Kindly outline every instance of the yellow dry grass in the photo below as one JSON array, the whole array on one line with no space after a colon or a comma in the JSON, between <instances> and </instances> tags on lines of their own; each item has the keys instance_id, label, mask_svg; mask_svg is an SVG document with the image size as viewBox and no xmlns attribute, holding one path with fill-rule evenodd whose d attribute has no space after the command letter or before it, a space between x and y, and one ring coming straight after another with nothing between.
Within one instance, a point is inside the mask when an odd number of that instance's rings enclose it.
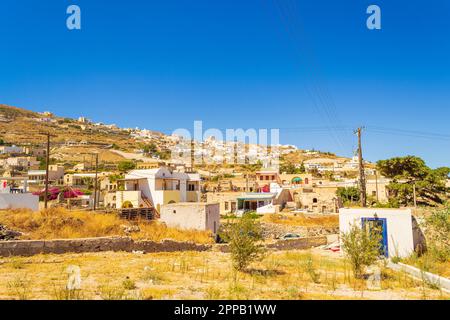
<instances>
[{"instance_id":1,"label":"yellow dry grass","mask_svg":"<svg viewBox=\"0 0 450 320\"><path fill-rule=\"evenodd\" d=\"M60 208L51 208L51 209L34 212L27 210L12 210L0 211L0 224L4 225L13 230L19 231L24 233L21 239L54 239L95 237L110 236L126 236L125 226L138 225L139 231L131 233L132 238L137 239L144 239L158 241L165 239L169 239L181 241L193 241L197 243L209 243L213 242L209 232L204 231L186 230L181 230L167 227L156 221L140 221L132 222L121 219L114 214L95 213L88 211L71 211Z\"/></svg>"},{"instance_id":2,"label":"yellow dry grass","mask_svg":"<svg viewBox=\"0 0 450 320\"><path fill-rule=\"evenodd\" d=\"M217 252L182 252L139 254L117 252L53 255L39 255L31 257L22 257L0 258L0 299L206 299L260 299L267 300L290 299L445 299L449 296L401 273L383 270L383 276L380 289L369 289L365 280L355 280L351 275L350 266L337 254L330 255L318 250L310 251L289 251L273 252L262 261L253 264L248 272L235 272L231 267L230 254ZM74 292L66 292L65 287L68 280L67 268L72 265L79 266L81 271L81 289Z\"/></svg>"},{"instance_id":3,"label":"yellow dry grass","mask_svg":"<svg viewBox=\"0 0 450 320\"><path fill-rule=\"evenodd\" d=\"M297 215L273 214L269 214L263 216L261 221L265 222L295 226L316 227L339 227L339 217L336 215L322 216L324 215L312 216L306 216L302 214Z\"/></svg>"}]
</instances>

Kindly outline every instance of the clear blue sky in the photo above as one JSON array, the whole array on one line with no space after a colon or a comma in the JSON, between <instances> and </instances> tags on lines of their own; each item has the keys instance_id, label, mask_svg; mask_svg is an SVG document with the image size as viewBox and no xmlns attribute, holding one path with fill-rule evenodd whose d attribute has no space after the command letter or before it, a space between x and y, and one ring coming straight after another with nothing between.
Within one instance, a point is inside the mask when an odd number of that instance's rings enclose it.
<instances>
[{"instance_id":1,"label":"clear blue sky","mask_svg":"<svg viewBox=\"0 0 450 320\"><path fill-rule=\"evenodd\" d=\"M364 124L368 128L364 135L364 152L366 158L373 161L393 156L411 154L422 156L432 167L450 165L450 3L446 0L413 1L409 0L337 1L276 0L116 1L76 0L68 1L2 0L0 4L0 102L37 111L49 110L63 116L77 117L81 115L107 123L159 130L169 133L176 128L192 128L194 120L203 120L205 128L280 128L281 142L297 145L302 148L314 148L349 156L356 146L352 128ZM66 7L71 4L80 5L82 13L82 31L69 31L66 27ZM382 31L371 31L366 28L366 7L377 3L382 9Z\"/></svg>"}]
</instances>

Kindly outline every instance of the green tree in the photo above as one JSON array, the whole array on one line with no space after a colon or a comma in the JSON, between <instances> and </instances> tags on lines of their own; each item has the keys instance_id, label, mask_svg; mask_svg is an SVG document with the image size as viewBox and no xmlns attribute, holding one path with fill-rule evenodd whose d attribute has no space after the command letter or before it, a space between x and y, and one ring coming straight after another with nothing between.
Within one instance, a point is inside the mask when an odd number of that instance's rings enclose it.
<instances>
[{"instance_id":1,"label":"green tree","mask_svg":"<svg viewBox=\"0 0 450 320\"><path fill-rule=\"evenodd\" d=\"M336 193L336 194L345 204L349 203L358 202L360 199L360 192L358 188L354 187L338 187Z\"/></svg>"},{"instance_id":2,"label":"green tree","mask_svg":"<svg viewBox=\"0 0 450 320\"><path fill-rule=\"evenodd\" d=\"M158 153L158 149L157 146L153 143L146 145L142 148L144 152L144 153L154 155L157 151Z\"/></svg>"},{"instance_id":3,"label":"green tree","mask_svg":"<svg viewBox=\"0 0 450 320\"><path fill-rule=\"evenodd\" d=\"M132 161L125 160L118 163L118 170L122 172L125 172L130 170L135 169L136 166L134 162Z\"/></svg>"},{"instance_id":4,"label":"green tree","mask_svg":"<svg viewBox=\"0 0 450 320\"><path fill-rule=\"evenodd\" d=\"M280 172L285 172L288 174L300 174L305 173L305 168L303 165L303 164L299 167L297 168L294 164L290 163L285 163L280 165Z\"/></svg>"},{"instance_id":5,"label":"green tree","mask_svg":"<svg viewBox=\"0 0 450 320\"><path fill-rule=\"evenodd\" d=\"M240 271L244 271L251 262L259 260L264 257L265 250L264 246L260 243L263 239L261 226L259 222L258 222L250 216L245 215L236 222L229 222L224 225L223 232L221 232L220 237L224 240L229 243L230 250L234 269Z\"/></svg>"},{"instance_id":6,"label":"green tree","mask_svg":"<svg viewBox=\"0 0 450 320\"><path fill-rule=\"evenodd\" d=\"M403 157L397 157L385 160L381 160L377 162L377 168L382 175L392 179L392 182L388 185L388 189L392 197L396 198L401 205L409 205L413 204L413 189L415 184L418 204L429 205L441 204L445 202L448 189L446 186L446 182L450 173L450 168L444 167L433 169L429 168L421 158L414 156L407 156Z\"/></svg>"},{"instance_id":7,"label":"green tree","mask_svg":"<svg viewBox=\"0 0 450 320\"><path fill-rule=\"evenodd\" d=\"M341 234L342 243L342 247L345 254L350 261L355 278L360 278L364 275L365 267L369 266L375 262L380 256L380 248L381 232L374 230L370 232L365 229L363 229L355 223L351 227L349 231Z\"/></svg>"}]
</instances>

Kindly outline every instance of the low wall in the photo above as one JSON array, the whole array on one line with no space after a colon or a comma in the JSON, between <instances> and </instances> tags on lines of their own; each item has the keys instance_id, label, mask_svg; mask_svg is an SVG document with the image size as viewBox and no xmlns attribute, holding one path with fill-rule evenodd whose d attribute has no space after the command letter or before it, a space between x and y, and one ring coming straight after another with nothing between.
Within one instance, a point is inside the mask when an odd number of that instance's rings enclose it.
<instances>
[{"instance_id":1,"label":"low wall","mask_svg":"<svg viewBox=\"0 0 450 320\"><path fill-rule=\"evenodd\" d=\"M57 254L68 253L98 252L105 251L124 251L129 252L133 251L156 252L191 251L203 251L211 249L211 245L203 245L190 242L180 242L169 240L164 240L161 242L157 242L145 240L141 241L135 241L128 237L100 237L96 238L65 239L59 240L26 240L0 241L0 256L29 256L44 253L53 253Z\"/></svg>"},{"instance_id":2,"label":"low wall","mask_svg":"<svg viewBox=\"0 0 450 320\"><path fill-rule=\"evenodd\" d=\"M322 236L318 237L313 237L296 239L286 240L279 240L273 243L266 244L266 249L277 250L301 250L319 246L324 245L328 243L326 236ZM228 244L215 245L217 249L222 252L229 252L229 248Z\"/></svg>"},{"instance_id":3,"label":"low wall","mask_svg":"<svg viewBox=\"0 0 450 320\"><path fill-rule=\"evenodd\" d=\"M396 263L389 262L388 267L394 270L399 271L403 271L415 278L429 283L438 286L442 290L450 294L450 279L433 274L432 273L423 271L413 266L401 263Z\"/></svg>"},{"instance_id":4,"label":"low wall","mask_svg":"<svg viewBox=\"0 0 450 320\"><path fill-rule=\"evenodd\" d=\"M280 240L274 243L268 244L267 247L269 249L282 250L286 250L307 249L327 244L327 236L320 236L318 237L310 237L297 239L287 240Z\"/></svg>"},{"instance_id":5,"label":"low wall","mask_svg":"<svg viewBox=\"0 0 450 320\"><path fill-rule=\"evenodd\" d=\"M162 252L189 251L207 251L214 247L223 252L228 252L228 245L197 244L192 242L181 242L169 240L164 240L160 242L151 241L147 240L135 241L128 237L100 237L96 238L63 239L59 240L24 240L0 241L0 256L30 256L38 254L47 254L51 253L55 254L112 251L123 251L127 252L138 251L143 251L147 253ZM316 237L279 241L266 245L268 249L279 250L285 250L306 249L327 244L327 236Z\"/></svg>"}]
</instances>

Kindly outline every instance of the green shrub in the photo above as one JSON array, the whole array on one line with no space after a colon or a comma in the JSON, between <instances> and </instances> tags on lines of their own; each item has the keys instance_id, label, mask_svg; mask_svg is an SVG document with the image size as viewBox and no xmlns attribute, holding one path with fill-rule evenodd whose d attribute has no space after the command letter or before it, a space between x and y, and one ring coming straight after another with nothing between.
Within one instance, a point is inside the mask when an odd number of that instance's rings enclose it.
<instances>
[{"instance_id":1,"label":"green shrub","mask_svg":"<svg viewBox=\"0 0 450 320\"><path fill-rule=\"evenodd\" d=\"M366 266L369 266L375 262L380 256L380 247L381 233L374 230L371 232L367 231L356 224L352 224L350 231L341 235L342 239L342 247L344 252L350 261L355 278L360 278L362 277Z\"/></svg>"},{"instance_id":2,"label":"green shrub","mask_svg":"<svg viewBox=\"0 0 450 320\"><path fill-rule=\"evenodd\" d=\"M260 224L249 216L245 216L235 222L229 222L224 225L223 232L220 236L223 240L229 243L232 260L234 269L240 271L244 271L251 262L259 260L263 258L265 252L264 247L260 242L263 239L262 234L262 230Z\"/></svg>"}]
</instances>

